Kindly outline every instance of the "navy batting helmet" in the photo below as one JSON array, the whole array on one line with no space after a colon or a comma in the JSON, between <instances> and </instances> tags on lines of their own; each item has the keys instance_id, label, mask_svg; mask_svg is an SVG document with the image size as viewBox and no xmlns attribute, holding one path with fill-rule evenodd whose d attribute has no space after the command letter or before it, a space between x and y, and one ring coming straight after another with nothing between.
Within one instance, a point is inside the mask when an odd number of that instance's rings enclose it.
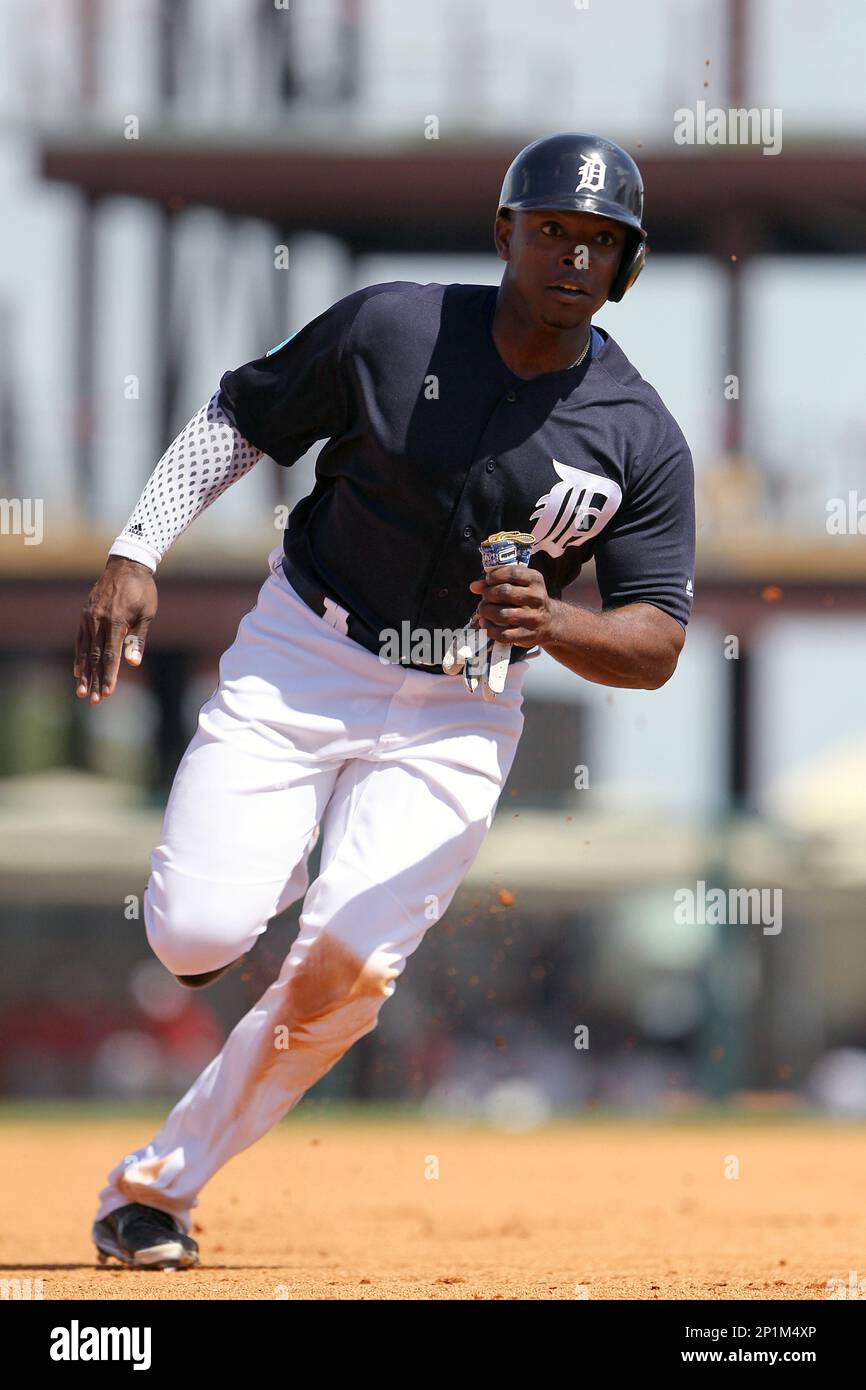
<instances>
[{"instance_id":1,"label":"navy batting helmet","mask_svg":"<svg viewBox=\"0 0 866 1390\"><path fill-rule=\"evenodd\" d=\"M628 230L626 245L608 296L609 301L619 302L638 276L644 264L646 232L642 225L644 200L643 183L637 166L625 150L610 141L594 135L569 132L538 139L523 149L514 160L506 173L499 201L499 209L581 211L603 216L624 224Z\"/></svg>"}]
</instances>

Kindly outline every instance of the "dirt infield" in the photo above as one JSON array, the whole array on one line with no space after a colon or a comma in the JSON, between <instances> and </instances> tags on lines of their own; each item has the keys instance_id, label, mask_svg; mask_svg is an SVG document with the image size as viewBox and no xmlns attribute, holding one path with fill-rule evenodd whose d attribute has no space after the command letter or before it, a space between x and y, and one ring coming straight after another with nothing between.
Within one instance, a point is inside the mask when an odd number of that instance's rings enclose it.
<instances>
[{"instance_id":1,"label":"dirt infield","mask_svg":"<svg viewBox=\"0 0 866 1390\"><path fill-rule=\"evenodd\" d=\"M865 1127L733 1118L663 1124L587 1119L519 1135L412 1120L338 1120L301 1111L219 1173L203 1194L194 1227L204 1263L197 1271L140 1273L96 1265L89 1237L95 1194L108 1167L155 1128L149 1120L6 1117L0 1128L0 1278L42 1278L44 1298L323 1299L827 1299L827 1280L866 1276ZM739 1159L740 1177L725 1177L732 1155Z\"/></svg>"}]
</instances>

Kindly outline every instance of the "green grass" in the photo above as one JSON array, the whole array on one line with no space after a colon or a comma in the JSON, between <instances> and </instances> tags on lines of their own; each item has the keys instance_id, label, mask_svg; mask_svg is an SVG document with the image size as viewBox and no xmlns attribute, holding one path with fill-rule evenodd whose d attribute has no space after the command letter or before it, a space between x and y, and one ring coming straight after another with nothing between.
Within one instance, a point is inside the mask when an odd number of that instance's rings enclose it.
<instances>
[{"instance_id":1,"label":"green grass","mask_svg":"<svg viewBox=\"0 0 866 1390\"><path fill-rule=\"evenodd\" d=\"M559 1112L546 1123L547 1128L618 1126L625 1128L708 1128L735 1123L766 1127L819 1126L854 1129L866 1127L866 1119L836 1117L811 1108L791 1110L772 1108L761 1110L736 1104L707 1103L695 1110L670 1113L650 1111L626 1112L602 1108ZM116 1121L150 1130L159 1128L175 1102L175 1096L162 1102L45 1099L0 1101L0 1124L30 1125ZM302 1102L282 1123L287 1125L300 1122L316 1124L406 1126L452 1125L464 1128L488 1128L490 1123L478 1114L463 1119L426 1116L419 1105L400 1103L366 1103L312 1099Z\"/></svg>"}]
</instances>

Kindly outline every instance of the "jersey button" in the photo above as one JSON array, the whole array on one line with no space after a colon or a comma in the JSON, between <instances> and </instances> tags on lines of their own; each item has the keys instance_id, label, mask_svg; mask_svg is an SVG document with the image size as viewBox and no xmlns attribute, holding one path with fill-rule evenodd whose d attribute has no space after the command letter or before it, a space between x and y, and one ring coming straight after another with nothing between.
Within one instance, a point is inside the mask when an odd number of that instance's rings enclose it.
<instances>
[{"instance_id":1,"label":"jersey button","mask_svg":"<svg viewBox=\"0 0 866 1390\"><path fill-rule=\"evenodd\" d=\"M472 538L472 527L466 526L463 530L463 537L467 539Z\"/></svg>"},{"instance_id":2,"label":"jersey button","mask_svg":"<svg viewBox=\"0 0 866 1390\"><path fill-rule=\"evenodd\" d=\"M506 400L510 403L514 403L517 399L517 393L513 390L509 390L506 395Z\"/></svg>"},{"instance_id":3,"label":"jersey button","mask_svg":"<svg viewBox=\"0 0 866 1390\"><path fill-rule=\"evenodd\" d=\"M441 599L447 597L449 593L449 588L440 588L437 592L437 597Z\"/></svg>"},{"instance_id":4,"label":"jersey button","mask_svg":"<svg viewBox=\"0 0 866 1390\"><path fill-rule=\"evenodd\" d=\"M489 472L494 472L496 465L496 461L493 459L489 459L486 464L486 470Z\"/></svg>"}]
</instances>

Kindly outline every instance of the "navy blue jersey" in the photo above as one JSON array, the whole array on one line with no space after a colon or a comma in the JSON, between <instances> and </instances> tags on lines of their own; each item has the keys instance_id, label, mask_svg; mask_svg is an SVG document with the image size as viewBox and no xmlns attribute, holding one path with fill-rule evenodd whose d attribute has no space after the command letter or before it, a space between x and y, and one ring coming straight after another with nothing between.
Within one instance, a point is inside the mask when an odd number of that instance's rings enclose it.
<instances>
[{"instance_id":1,"label":"navy blue jersey","mask_svg":"<svg viewBox=\"0 0 866 1390\"><path fill-rule=\"evenodd\" d=\"M499 530L530 531L536 537L531 564L542 572L550 595L557 598L592 555L604 609L647 601L686 625L691 608L694 561L694 495L692 457L681 431L661 400L609 335L595 329L593 350L580 366L523 379L500 358L491 334L496 286L395 282L365 288L341 300L272 352L222 375L219 403L243 436L281 465L291 466L316 440L328 440L318 455L314 490L293 508L283 542L291 565L373 629L454 629L466 624L479 602L467 586L481 575L479 542Z\"/></svg>"}]
</instances>

